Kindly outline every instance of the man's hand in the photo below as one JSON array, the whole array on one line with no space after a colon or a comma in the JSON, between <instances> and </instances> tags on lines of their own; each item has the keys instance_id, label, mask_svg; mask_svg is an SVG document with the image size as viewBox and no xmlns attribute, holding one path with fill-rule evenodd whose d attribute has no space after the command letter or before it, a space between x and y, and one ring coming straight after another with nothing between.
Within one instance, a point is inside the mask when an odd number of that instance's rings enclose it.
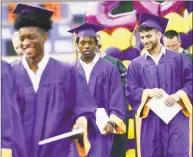
<instances>
[{"instance_id":1,"label":"man's hand","mask_svg":"<svg viewBox=\"0 0 193 157\"><path fill-rule=\"evenodd\" d=\"M109 123L106 123L106 124L103 130L104 134L105 135L109 135L113 133L113 125Z\"/></svg>"},{"instance_id":2,"label":"man's hand","mask_svg":"<svg viewBox=\"0 0 193 157\"><path fill-rule=\"evenodd\" d=\"M173 94L171 95L167 98L165 102L166 106L172 106L180 100L180 96L177 94Z\"/></svg>"},{"instance_id":3,"label":"man's hand","mask_svg":"<svg viewBox=\"0 0 193 157\"><path fill-rule=\"evenodd\" d=\"M159 99L159 98L163 97L163 93L162 93L161 89L155 88L153 89L149 89L149 97L155 97L153 98Z\"/></svg>"},{"instance_id":4,"label":"man's hand","mask_svg":"<svg viewBox=\"0 0 193 157\"><path fill-rule=\"evenodd\" d=\"M83 136L83 134L78 134L76 135L75 135L71 137L73 140L77 140L81 147L84 147ZM77 123L73 125L73 130L79 129L84 127L83 126L81 123L79 123L77 124Z\"/></svg>"}]
</instances>

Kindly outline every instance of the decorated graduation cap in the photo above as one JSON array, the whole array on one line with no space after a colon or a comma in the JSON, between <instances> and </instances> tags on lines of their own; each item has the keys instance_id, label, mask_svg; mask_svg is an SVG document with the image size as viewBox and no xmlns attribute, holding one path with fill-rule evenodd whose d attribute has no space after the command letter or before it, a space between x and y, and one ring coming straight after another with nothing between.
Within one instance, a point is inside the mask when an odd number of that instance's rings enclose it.
<instances>
[{"instance_id":1,"label":"decorated graduation cap","mask_svg":"<svg viewBox=\"0 0 193 157\"><path fill-rule=\"evenodd\" d=\"M31 13L36 13L34 14L40 15L46 18L51 18L54 12L54 11L46 9L42 7L30 5L26 4L18 3L16 7L14 9L12 13L15 14Z\"/></svg>"},{"instance_id":2,"label":"decorated graduation cap","mask_svg":"<svg viewBox=\"0 0 193 157\"><path fill-rule=\"evenodd\" d=\"M168 19L158 16L150 14L144 13L142 13L139 20L138 27L145 26L146 26L158 29L158 30L164 34L166 28L168 23Z\"/></svg>"},{"instance_id":3,"label":"decorated graduation cap","mask_svg":"<svg viewBox=\"0 0 193 157\"><path fill-rule=\"evenodd\" d=\"M16 7L14 9L12 13L15 14L17 14L16 18L14 22L14 27L17 31L18 30L22 27L36 26L37 27L44 29L46 31L50 30L52 27L52 23L51 18L54 12L54 11L46 9L42 7L31 5L26 4L18 3Z\"/></svg>"},{"instance_id":4,"label":"decorated graduation cap","mask_svg":"<svg viewBox=\"0 0 193 157\"><path fill-rule=\"evenodd\" d=\"M102 26L100 26L93 24L89 23L85 23L75 28L68 31L68 32L73 33L75 33L77 36L78 37L88 36L92 36L96 37L96 33L101 30L104 29Z\"/></svg>"}]
</instances>

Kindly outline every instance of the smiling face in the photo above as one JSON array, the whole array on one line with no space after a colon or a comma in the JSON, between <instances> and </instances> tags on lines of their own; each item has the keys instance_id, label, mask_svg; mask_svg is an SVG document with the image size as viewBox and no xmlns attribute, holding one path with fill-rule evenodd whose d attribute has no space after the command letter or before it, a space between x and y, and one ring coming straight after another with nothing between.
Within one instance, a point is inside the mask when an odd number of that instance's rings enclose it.
<instances>
[{"instance_id":1,"label":"smiling face","mask_svg":"<svg viewBox=\"0 0 193 157\"><path fill-rule=\"evenodd\" d=\"M160 34L162 33L154 29L151 30L147 30L149 31L144 30L140 32L140 35L141 41L144 47L147 51L153 51L156 47L160 41L162 35Z\"/></svg>"},{"instance_id":2,"label":"smiling face","mask_svg":"<svg viewBox=\"0 0 193 157\"><path fill-rule=\"evenodd\" d=\"M85 37L80 37L78 42L77 45L80 52L83 58L84 59L88 60L89 59L93 59L95 57L96 51L96 45L97 47L96 43L97 45L95 38L90 36L83 36Z\"/></svg>"},{"instance_id":3,"label":"smiling face","mask_svg":"<svg viewBox=\"0 0 193 157\"><path fill-rule=\"evenodd\" d=\"M36 58L44 54L44 44L48 36L47 37L47 33L44 33L40 28L36 27L23 27L19 29L19 39L21 43L23 50L26 55L26 58Z\"/></svg>"}]
</instances>

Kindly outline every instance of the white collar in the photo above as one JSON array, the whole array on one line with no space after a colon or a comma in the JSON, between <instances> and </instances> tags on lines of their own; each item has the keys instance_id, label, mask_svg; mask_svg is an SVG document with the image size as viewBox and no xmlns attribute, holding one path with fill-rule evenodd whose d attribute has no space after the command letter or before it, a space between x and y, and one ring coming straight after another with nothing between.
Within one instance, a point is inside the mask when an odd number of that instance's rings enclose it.
<instances>
[{"instance_id":1,"label":"white collar","mask_svg":"<svg viewBox=\"0 0 193 157\"><path fill-rule=\"evenodd\" d=\"M89 63L88 64L81 60L83 59L79 58L81 65L83 65L94 64L95 65L99 59L101 57L97 54L96 54L93 60Z\"/></svg>"},{"instance_id":2,"label":"white collar","mask_svg":"<svg viewBox=\"0 0 193 157\"><path fill-rule=\"evenodd\" d=\"M159 55L163 55L161 54L165 55L166 51L165 46L164 48L163 44ZM146 60L147 56L151 56L149 57L153 56L147 51L145 51L145 58Z\"/></svg>"},{"instance_id":3,"label":"white collar","mask_svg":"<svg viewBox=\"0 0 193 157\"><path fill-rule=\"evenodd\" d=\"M44 57L42 59L38 64L37 67L38 65L38 71L41 70L39 71L43 71L45 68L49 60L49 55L46 53L44 53ZM24 54L22 58L22 62L24 66L24 67L27 71L31 71L31 69L30 69L28 64L26 60L26 54Z\"/></svg>"}]
</instances>

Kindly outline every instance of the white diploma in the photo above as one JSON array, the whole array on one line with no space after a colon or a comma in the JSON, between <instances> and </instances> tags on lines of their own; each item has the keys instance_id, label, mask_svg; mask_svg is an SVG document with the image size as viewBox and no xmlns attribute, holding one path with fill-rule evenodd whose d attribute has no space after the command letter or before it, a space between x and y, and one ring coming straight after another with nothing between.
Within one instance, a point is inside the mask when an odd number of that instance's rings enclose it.
<instances>
[{"instance_id":1,"label":"white diploma","mask_svg":"<svg viewBox=\"0 0 193 157\"><path fill-rule=\"evenodd\" d=\"M166 106L165 101L169 96L163 89L161 89L163 93L163 97L159 99L153 98L147 103L147 106L160 118L167 124L171 121L182 108L178 103L177 103L172 106Z\"/></svg>"}]
</instances>

